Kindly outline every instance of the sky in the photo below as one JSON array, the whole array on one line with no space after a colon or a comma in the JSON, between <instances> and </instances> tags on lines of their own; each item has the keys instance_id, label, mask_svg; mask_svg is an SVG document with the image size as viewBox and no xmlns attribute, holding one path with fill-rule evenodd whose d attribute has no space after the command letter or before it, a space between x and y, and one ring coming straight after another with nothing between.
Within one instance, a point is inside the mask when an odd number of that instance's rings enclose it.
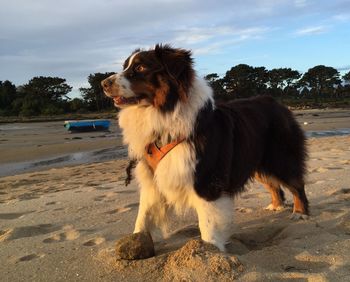
<instances>
[{"instance_id":1,"label":"sky","mask_svg":"<svg viewBox=\"0 0 350 282\"><path fill-rule=\"evenodd\" d=\"M157 43L167 43L173 46L192 50L197 72L201 76L211 73L217 73L222 77L231 67L242 63L254 66L264 66L269 69L283 67L289 67L304 72L313 66L321 64L334 67L343 73L350 70L350 0L225 0L219 1L195 0L12 0L0 0L0 81L9 80L17 85L26 84L33 76L57 76L67 79L67 83L73 87L72 97L77 96L79 87L88 87L87 78L89 74L100 72L120 72L123 62L133 50L139 48L150 49Z\"/></svg>"}]
</instances>

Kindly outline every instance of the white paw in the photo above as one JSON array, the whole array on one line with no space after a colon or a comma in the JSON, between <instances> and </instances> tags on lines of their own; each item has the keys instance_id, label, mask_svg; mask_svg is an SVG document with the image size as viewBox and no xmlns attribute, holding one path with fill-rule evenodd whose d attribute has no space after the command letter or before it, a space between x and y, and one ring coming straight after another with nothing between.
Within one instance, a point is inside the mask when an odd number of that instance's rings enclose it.
<instances>
[{"instance_id":1,"label":"white paw","mask_svg":"<svg viewBox=\"0 0 350 282\"><path fill-rule=\"evenodd\" d=\"M293 212L291 216L290 217L291 220L305 220L309 219L309 216L308 215L296 212Z\"/></svg>"},{"instance_id":2,"label":"white paw","mask_svg":"<svg viewBox=\"0 0 350 282\"><path fill-rule=\"evenodd\" d=\"M265 206L265 210L276 211L280 211L284 209L286 207L283 205L279 205L281 206L274 207L273 204L269 204L266 208Z\"/></svg>"}]
</instances>

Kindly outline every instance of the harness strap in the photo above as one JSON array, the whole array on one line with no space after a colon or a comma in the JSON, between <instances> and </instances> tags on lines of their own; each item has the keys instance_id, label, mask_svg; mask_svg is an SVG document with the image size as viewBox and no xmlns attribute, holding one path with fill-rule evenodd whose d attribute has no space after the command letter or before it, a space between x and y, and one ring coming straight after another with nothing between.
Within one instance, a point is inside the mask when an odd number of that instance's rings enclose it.
<instances>
[{"instance_id":1,"label":"harness strap","mask_svg":"<svg viewBox=\"0 0 350 282\"><path fill-rule=\"evenodd\" d=\"M158 164L166 155L168 153L175 147L179 144L183 142L186 139L181 139L174 141L167 144L161 147L158 147L155 142L148 144L145 149L144 157L146 161L153 171L154 172L155 171Z\"/></svg>"}]
</instances>

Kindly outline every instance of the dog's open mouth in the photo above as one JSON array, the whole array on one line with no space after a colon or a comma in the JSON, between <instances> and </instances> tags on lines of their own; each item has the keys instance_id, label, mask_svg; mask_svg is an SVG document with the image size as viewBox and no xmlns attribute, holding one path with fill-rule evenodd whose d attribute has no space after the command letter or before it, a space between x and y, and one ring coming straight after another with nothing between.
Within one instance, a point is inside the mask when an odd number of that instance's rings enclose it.
<instances>
[{"instance_id":1,"label":"dog's open mouth","mask_svg":"<svg viewBox=\"0 0 350 282\"><path fill-rule=\"evenodd\" d=\"M140 104L142 99L143 100L146 99L147 101L147 95L145 94L139 94L139 95L131 97L129 97L117 96L113 97L115 107L116 106L123 106Z\"/></svg>"},{"instance_id":2,"label":"dog's open mouth","mask_svg":"<svg viewBox=\"0 0 350 282\"><path fill-rule=\"evenodd\" d=\"M128 98L120 96L118 96L113 98L114 102L114 104L118 106L123 105L132 105L140 103L141 97L132 97Z\"/></svg>"}]
</instances>

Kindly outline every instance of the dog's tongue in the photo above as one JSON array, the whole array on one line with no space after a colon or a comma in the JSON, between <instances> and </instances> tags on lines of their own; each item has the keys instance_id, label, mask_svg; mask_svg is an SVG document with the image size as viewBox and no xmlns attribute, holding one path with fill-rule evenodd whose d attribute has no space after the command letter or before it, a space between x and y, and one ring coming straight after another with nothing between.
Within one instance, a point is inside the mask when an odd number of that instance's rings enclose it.
<instances>
[{"instance_id":1,"label":"dog's tongue","mask_svg":"<svg viewBox=\"0 0 350 282\"><path fill-rule=\"evenodd\" d=\"M130 104L134 104L138 103L138 99L135 97L127 98L120 96L116 96L118 97L114 97L113 99L115 103L115 104L120 105Z\"/></svg>"}]
</instances>

